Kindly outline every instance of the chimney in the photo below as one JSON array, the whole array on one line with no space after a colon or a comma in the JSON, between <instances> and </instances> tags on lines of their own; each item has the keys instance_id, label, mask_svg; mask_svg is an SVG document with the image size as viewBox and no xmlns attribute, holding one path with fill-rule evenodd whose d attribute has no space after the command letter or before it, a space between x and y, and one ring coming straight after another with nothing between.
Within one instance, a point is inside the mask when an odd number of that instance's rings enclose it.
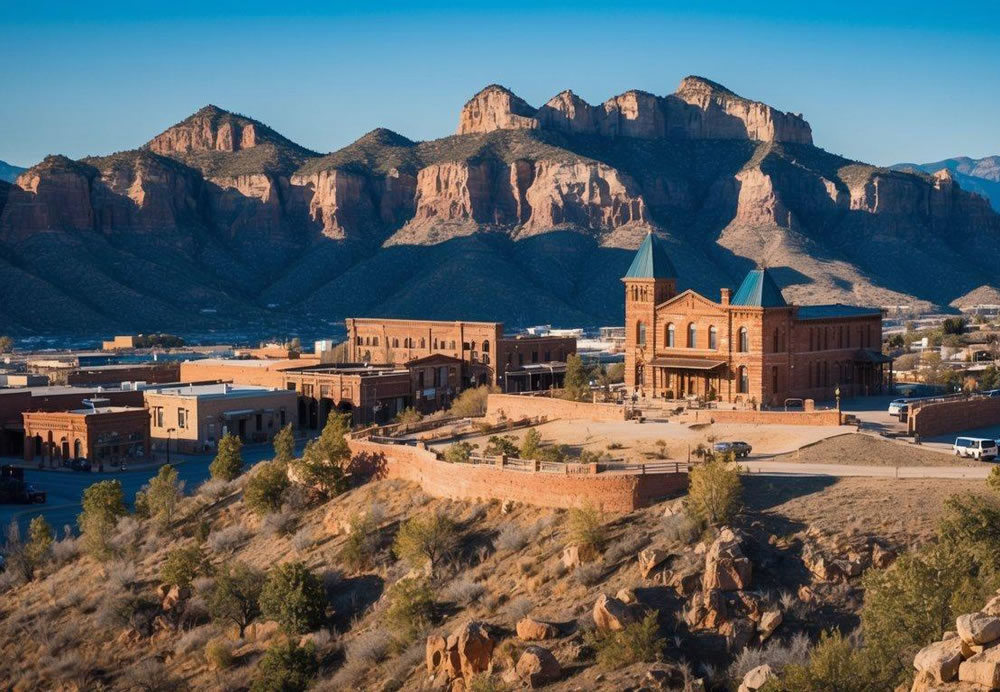
<instances>
[{"instance_id":1,"label":"chimney","mask_svg":"<svg viewBox=\"0 0 1000 692\"><path fill-rule=\"evenodd\" d=\"M730 303L731 290L728 288L721 288L721 297L720 301L722 305L729 305Z\"/></svg>"}]
</instances>

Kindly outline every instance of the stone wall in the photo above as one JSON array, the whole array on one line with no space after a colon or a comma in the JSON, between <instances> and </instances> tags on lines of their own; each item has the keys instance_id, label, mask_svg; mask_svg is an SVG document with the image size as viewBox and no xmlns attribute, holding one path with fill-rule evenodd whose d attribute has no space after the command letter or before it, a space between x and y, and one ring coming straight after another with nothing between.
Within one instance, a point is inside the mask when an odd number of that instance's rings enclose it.
<instances>
[{"instance_id":1,"label":"stone wall","mask_svg":"<svg viewBox=\"0 0 1000 692\"><path fill-rule=\"evenodd\" d=\"M638 475L609 473L562 475L557 473L505 470L495 466L454 464L438 460L431 451L413 446L376 444L367 440L351 440L349 444L354 456L366 459L381 478L398 478L419 483L425 492L435 497L465 500L507 500L551 508L566 508L589 504L608 512L629 512L648 505L657 500L686 490L688 481L687 472Z\"/></svg>"},{"instance_id":2,"label":"stone wall","mask_svg":"<svg viewBox=\"0 0 1000 692\"><path fill-rule=\"evenodd\" d=\"M576 402L547 397L497 394L488 395L487 417L492 420L504 417L510 420L545 417L549 419L580 419L596 421L625 421L625 408L614 404Z\"/></svg>"},{"instance_id":3,"label":"stone wall","mask_svg":"<svg viewBox=\"0 0 1000 692\"><path fill-rule=\"evenodd\" d=\"M907 421L909 435L918 434L922 437L931 437L976 428L1000 424L1000 398L977 398L973 399L931 402L915 406Z\"/></svg>"},{"instance_id":4,"label":"stone wall","mask_svg":"<svg viewBox=\"0 0 1000 692\"><path fill-rule=\"evenodd\" d=\"M837 426L841 424L841 417L840 412L834 409L817 411L767 411L743 410L723 410L712 409L691 411L685 414L685 422L695 422L736 423L756 425L794 425Z\"/></svg>"}]
</instances>

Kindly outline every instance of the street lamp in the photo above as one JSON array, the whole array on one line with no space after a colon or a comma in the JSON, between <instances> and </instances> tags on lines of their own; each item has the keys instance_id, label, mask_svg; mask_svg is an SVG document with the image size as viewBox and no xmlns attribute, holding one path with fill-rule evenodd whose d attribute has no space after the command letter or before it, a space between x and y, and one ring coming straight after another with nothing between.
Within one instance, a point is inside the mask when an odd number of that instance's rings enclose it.
<instances>
[{"instance_id":1,"label":"street lamp","mask_svg":"<svg viewBox=\"0 0 1000 692\"><path fill-rule=\"evenodd\" d=\"M169 428L166 430L168 437L166 447L166 463L169 464L170 462L170 437L173 432L175 432L175 428Z\"/></svg>"},{"instance_id":2,"label":"street lamp","mask_svg":"<svg viewBox=\"0 0 1000 692\"><path fill-rule=\"evenodd\" d=\"M838 383L835 389L834 394L835 394L836 404L837 410L840 410L840 401L841 391Z\"/></svg>"}]
</instances>

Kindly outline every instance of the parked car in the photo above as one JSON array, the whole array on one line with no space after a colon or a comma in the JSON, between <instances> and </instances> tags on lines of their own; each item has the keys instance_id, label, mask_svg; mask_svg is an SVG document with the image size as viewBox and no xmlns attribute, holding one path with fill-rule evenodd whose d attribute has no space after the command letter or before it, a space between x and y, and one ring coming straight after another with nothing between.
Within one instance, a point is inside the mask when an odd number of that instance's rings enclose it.
<instances>
[{"instance_id":1,"label":"parked car","mask_svg":"<svg viewBox=\"0 0 1000 692\"><path fill-rule=\"evenodd\" d=\"M47 501L46 493L18 478L5 477L0 479L0 503L11 504L43 504Z\"/></svg>"},{"instance_id":2,"label":"parked car","mask_svg":"<svg viewBox=\"0 0 1000 692\"><path fill-rule=\"evenodd\" d=\"M732 453L735 458L740 458L747 457L752 451L752 446L746 442L740 441L733 441L729 442L718 442L713 445L713 452L719 455L723 455Z\"/></svg>"},{"instance_id":3,"label":"parked car","mask_svg":"<svg viewBox=\"0 0 1000 692\"><path fill-rule=\"evenodd\" d=\"M87 472L91 471L91 464L88 459L81 458L79 459L74 459L70 465L70 468L74 471L82 471Z\"/></svg>"},{"instance_id":4,"label":"parked car","mask_svg":"<svg viewBox=\"0 0 1000 692\"><path fill-rule=\"evenodd\" d=\"M998 448L996 440L992 439L961 437L957 437L953 446L953 451L956 456L961 456L978 460L985 460L997 458Z\"/></svg>"},{"instance_id":5,"label":"parked car","mask_svg":"<svg viewBox=\"0 0 1000 692\"><path fill-rule=\"evenodd\" d=\"M908 409L908 405L909 399L903 398L902 398L891 401L888 407L888 412L890 415L897 416L903 412L904 407Z\"/></svg>"}]
</instances>

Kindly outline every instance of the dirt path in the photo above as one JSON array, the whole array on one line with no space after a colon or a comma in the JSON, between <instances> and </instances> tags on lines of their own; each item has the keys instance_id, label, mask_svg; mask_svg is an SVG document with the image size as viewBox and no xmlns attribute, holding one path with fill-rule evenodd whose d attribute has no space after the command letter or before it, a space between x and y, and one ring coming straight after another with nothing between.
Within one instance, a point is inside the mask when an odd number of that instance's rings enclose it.
<instances>
[{"instance_id":1,"label":"dirt path","mask_svg":"<svg viewBox=\"0 0 1000 692\"><path fill-rule=\"evenodd\" d=\"M887 440L864 434L847 434L823 440L790 453L775 456L772 461L779 462L810 464L829 464L858 466L941 467L948 466L989 468L990 464L943 453L915 445Z\"/></svg>"}]
</instances>

